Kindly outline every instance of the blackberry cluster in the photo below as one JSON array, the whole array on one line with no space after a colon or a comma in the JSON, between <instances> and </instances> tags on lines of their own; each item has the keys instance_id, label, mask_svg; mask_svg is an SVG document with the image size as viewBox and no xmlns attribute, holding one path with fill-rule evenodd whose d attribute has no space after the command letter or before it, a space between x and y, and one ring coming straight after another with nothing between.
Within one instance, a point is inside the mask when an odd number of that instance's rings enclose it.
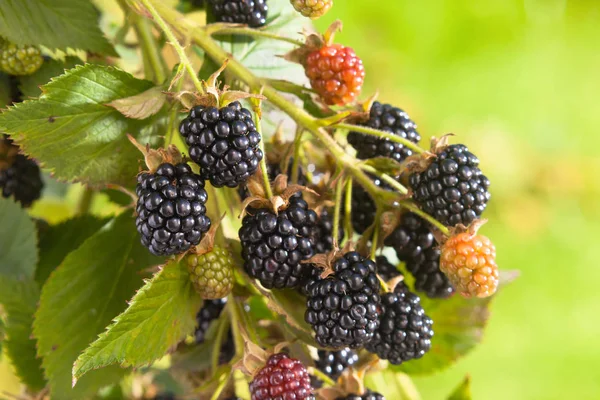
<instances>
[{"instance_id":1,"label":"blackberry cluster","mask_svg":"<svg viewBox=\"0 0 600 400\"><path fill-rule=\"evenodd\" d=\"M346 368L352 366L358 362L359 358L357 353L349 348L338 351L334 351L318 350L318 358L316 361L316 367L334 380L338 379Z\"/></svg>"},{"instance_id":2,"label":"blackberry cluster","mask_svg":"<svg viewBox=\"0 0 600 400\"><path fill-rule=\"evenodd\" d=\"M189 147L189 153L192 160L199 165L201 169L200 173L203 179L209 180L214 187L235 187L245 182L258 168L263 155L259 145L261 138L255 127L251 112L238 102L234 102L222 108L197 106L192 109L187 118L180 123L180 132Z\"/></svg>"},{"instance_id":3,"label":"blackberry cluster","mask_svg":"<svg viewBox=\"0 0 600 400\"><path fill-rule=\"evenodd\" d=\"M388 261L387 257L383 256L377 256L376 259L377 270L377 274L386 282L392 279L403 274L396 268L396 266Z\"/></svg>"},{"instance_id":4,"label":"blackberry cluster","mask_svg":"<svg viewBox=\"0 0 600 400\"><path fill-rule=\"evenodd\" d=\"M413 213L409 212L402 215L399 226L386 238L384 244L394 248L399 259L405 263L407 269L415 278L414 289L423 292L430 298L446 298L453 294L454 290L449 280L440 269L440 259L441 251L438 247L430 226L424 219Z\"/></svg>"},{"instance_id":5,"label":"blackberry cluster","mask_svg":"<svg viewBox=\"0 0 600 400\"><path fill-rule=\"evenodd\" d=\"M258 279L265 288L290 288L298 286L310 266L300 263L314 255L314 248L310 238L317 220L317 215L301 197L292 197L286 210L280 211L277 216L273 211L266 209L250 209L244 218L239 233L243 251L244 268L251 277Z\"/></svg>"},{"instance_id":6,"label":"blackberry cluster","mask_svg":"<svg viewBox=\"0 0 600 400\"><path fill-rule=\"evenodd\" d=\"M407 113L401 109L388 104L382 104L375 101L370 110L370 115L368 120L360 125L384 131L398 136L408 140L416 144L421 140L420 136L416 130L417 126L409 117ZM413 154L413 151L402 144L381 138L356 132L350 132L348 135L348 141L356 150L358 159L368 159L378 157L387 157L395 160L401 162Z\"/></svg>"},{"instance_id":7,"label":"blackberry cluster","mask_svg":"<svg viewBox=\"0 0 600 400\"><path fill-rule=\"evenodd\" d=\"M273 354L268 360L267 363L257 374L249 386L252 400L274 400L278 399L315 400L310 382L310 376L305 366L298 360L291 358L285 353Z\"/></svg>"},{"instance_id":8,"label":"blackberry cluster","mask_svg":"<svg viewBox=\"0 0 600 400\"><path fill-rule=\"evenodd\" d=\"M420 303L420 298L409 290L403 283L399 283L393 292L384 294L381 301L383 312L380 319L380 325L373 338L365 347L370 352L377 354L380 359L386 359L391 363L397 365L412 359L420 358L430 349L433 333L432 326L433 322L425 313Z\"/></svg>"},{"instance_id":9,"label":"blackberry cluster","mask_svg":"<svg viewBox=\"0 0 600 400\"><path fill-rule=\"evenodd\" d=\"M360 234L364 233L374 222L376 214L376 205L368 192L363 187L358 184L354 184L352 188L352 195L351 204L352 208L351 213L351 219L354 230ZM375 185L387 190L391 188L389 185L377 177L371 177Z\"/></svg>"},{"instance_id":10,"label":"blackberry cluster","mask_svg":"<svg viewBox=\"0 0 600 400\"><path fill-rule=\"evenodd\" d=\"M141 235L141 241L154 255L172 255L182 253L199 243L204 233L209 230L211 223L210 219L206 216L207 193L204 188L204 181L197 175L193 173L189 165L182 163L175 165L168 163L162 163L154 173L144 172L138 175L136 193L138 197L136 225L138 231Z\"/></svg>"},{"instance_id":11,"label":"blackberry cluster","mask_svg":"<svg viewBox=\"0 0 600 400\"><path fill-rule=\"evenodd\" d=\"M0 189L4 198L13 198L24 207L29 207L35 200L39 199L44 185L41 176L41 172L39 166L32 160L21 154L18 154L19 148L13 144L12 140L5 136L0 139Z\"/></svg>"},{"instance_id":12,"label":"blackberry cluster","mask_svg":"<svg viewBox=\"0 0 600 400\"><path fill-rule=\"evenodd\" d=\"M197 344L201 344L205 341L205 337L210 325L214 320L218 319L227 302L227 298L221 298L223 299L209 300L205 300L202 307L196 317L198 325L195 332L195 340Z\"/></svg>"},{"instance_id":13,"label":"blackberry cluster","mask_svg":"<svg viewBox=\"0 0 600 400\"><path fill-rule=\"evenodd\" d=\"M351 394L345 397L340 397L335 400L385 400L385 397L378 393L370 390L366 390L368 391L363 395Z\"/></svg>"},{"instance_id":14,"label":"blackberry cluster","mask_svg":"<svg viewBox=\"0 0 600 400\"><path fill-rule=\"evenodd\" d=\"M316 254L322 254L333 250L333 210L327 209L323 209L313 232L313 241ZM338 244L344 239L344 232L341 226L338 230Z\"/></svg>"},{"instance_id":15,"label":"blackberry cluster","mask_svg":"<svg viewBox=\"0 0 600 400\"><path fill-rule=\"evenodd\" d=\"M265 25L268 13L268 9L267 0L208 0L213 15L217 22L236 23L245 24L251 27L260 27Z\"/></svg>"},{"instance_id":16,"label":"blackberry cluster","mask_svg":"<svg viewBox=\"0 0 600 400\"><path fill-rule=\"evenodd\" d=\"M380 284L376 274L376 266L374 262L361 256L356 252L349 252L334 262L333 269L334 273L330 275L325 279L317 280L310 283L307 288L307 310L305 314L305 319L314 329L317 343L324 347L336 349L344 347L359 348L371 340L379 325L380 303Z\"/></svg>"},{"instance_id":17,"label":"blackberry cluster","mask_svg":"<svg viewBox=\"0 0 600 400\"><path fill-rule=\"evenodd\" d=\"M468 225L482 214L490 197L489 188L490 182L482 173L478 167L479 159L469 151L465 145L458 144L447 147L437 154L437 158L429 165L425 171L413 173L409 178L409 184L414 193L413 199L424 211L433 216L440 222L448 226L454 226L458 224Z\"/></svg>"}]
</instances>

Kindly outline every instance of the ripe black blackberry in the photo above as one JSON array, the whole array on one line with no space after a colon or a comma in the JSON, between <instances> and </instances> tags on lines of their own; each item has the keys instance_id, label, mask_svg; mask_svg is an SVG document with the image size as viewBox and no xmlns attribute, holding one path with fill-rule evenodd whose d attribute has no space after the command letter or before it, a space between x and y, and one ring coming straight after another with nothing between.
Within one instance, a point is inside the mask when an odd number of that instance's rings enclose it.
<instances>
[{"instance_id":1,"label":"ripe black blackberry","mask_svg":"<svg viewBox=\"0 0 600 400\"><path fill-rule=\"evenodd\" d=\"M371 340L379 325L379 317L381 304L379 293L381 286L376 274L376 266L373 261L366 259L356 252L348 252L342 257L335 261L333 267L333 273L324 279L316 280L307 286L307 310L305 314L305 319L314 329L316 342L323 347L337 349L345 347L358 348L364 345Z\"/></svg>"},{"instance_id":2,"label":"ripe black blackberry","mask_svg":"<svg viewBox=\"0 0 600 400\"><path fill-rule=\"evenodd\" d=\"M286 353L279 353L271 356L264 367L256 374L249 387L252 400L282 400L286 399L303 400L316 400L310 382L310 377L305 366L298 360L291 358Z\"/></svg>"},{"instance_id":3,"label":"ripe black blackberry","mask_svg":"<svg viewBox=\"0 0 600 400\"><path fill-rule=\"evenodd\" d=\"M385 400L385 397L378 393L370 390L367 390L365 394L361 395L353 394L351 394L345 397L339 397L335 400Z\"/></svg>"},{"instance_id":4,"label":"ripe black blackberry","mask_svg":"<svg viewBox=\"0 0 600 400\"><path fill-rule=\"evenodd\" d=\"M317 368L334 380L337 380L346 368L354 365L358 362L359 358L357 353L349 348L346 348L339 351L334 351L318 350L318 358L315 363Z\"/></svg>"},{"instance_id":5,"label":"ripe black blackberry","mask_svg":"<svg viewBox=\"0 0 600 400\"><path fill-rule=\"evenodd\" d=\"M479 159L469 151L465 145L457 144L448 146L440 152L430 165L424 171L412 173L409 178L409 184L414 193L413 198L419 207L445 225L452 226L459 224L468 225L482 214L490 197L489 189L490 183L478 167Z\"/></svg>"},{"instance_id":6,"label":"ripe black blackberry","mask_svg":"<svg viewBox=\"0 0 600 400\"><path fill-rule=\"evenodd\" d=\"M200 174L204 180L209 180L214 187L235 187L245 182L258 168L263 155L259 145L261 138L254 125L251 112L236 101L220 109L213 107L196 106L190 112L187 118L180 123L180 132L188 146L191 159L200 166Z\"/></svg>"},{"instance_id":7,"label":"ripe black blackberry","mask_svg":"<svg viewBox=\"0 0 600 400\"><path fill-rule=\"evenodd\" d=\"M403 275L396 267L396 266L388 261L387 257L383 256L377 256L376 259L377 270L377 274L386 282L398 276Z\"/></svg>"},{"instance_id":8,"label":"ripe black blackberry","mask_svg":"<svg viewBox=\"0 0 600 400\"><path fill-rule=\"evenodd\" d=\"M440 259L441 251L438 246L430 226L424 219L413 213L407 212L401 216L400 224L385 240L384 244L394 248L399 259L405 263L407 270L415 277L414 290L425 292L429 298L446 298L453 294L454 290L445 274L440 269Z\"/></svg>"},{"instance_id":9,"label":"ripe black blackberry","mask_svg":"<svg viewBox=\"0 0 600 400\"><path fill-rule=\"evenodd\" d=\"M374 102L370 110L369 119L360 125L384 131L406 139L416 144L421 140L420 136L416 130L417 126L410 118L406 112L391 105ZM413 154L413 151L402 144L374 136L352 131L348 135L348 141L356 150L358 159L368 159L378 157L388 157L401 162Z\"/></svg>"},{"instance_id":10,"label":"ripe black blackberry","mask_svg":"<svg viewBox=\"0 0 600 400\"><path fill-rule=\"evenodd\" d=\"M352 188L352 193L351 204L352 208L351 213L351 219L354 230L359 234L363 233L373 224L376 214L376 205L368 192L363 187L358 184L354 184ZM375 185L387 190L390 189L389 185L377 177L371 177Z\"/></svg>"},{"instance_id":11,"label":"ripe black blackberry","mask_svg":"<svg viewBox=\"0 0 600 400\"><path fill-rule=\"evenodd\" d=\"M204 342L206 334L211 324L214 320L218 319L227 302L227 298L221 298L223 299L209 300L204 300L203 305L196 317L198 325L195 332L195 340L197 344L201 344Z\"/></svg>"},{"instance_id":12,"label":"ripe black blackberry","mask_svg":"<svg viewBox=\"0 0 600 400\"><path fill-rule=\"evenodd\" d=\"M370 352L377 354L379 358L389 360L390 363L397 365L410 360L422 357L431 347L431 339L433 335L432 326L433 322L425 313L420 303L420 298L412 292L401 282L396 287L394 292L382 294L381 304L383 312L380 318L380 325L373 338L365 347Z\"/></svg>"},{"instance_id":13,"label":"ripe black blackberry","mask_svg":"<svg viewBox=\"0 0 600 400\"><path fill-rule=\"evenodd\" d=\"M213 15L217 22L236 23L245 24L251 27L260 27L266 24L268 12L267 0L208 0Z\"/></svg>"},{"instance_id":14,"label":"ripe black blackberry","mask_svg":"<svg viewBox=\"0 0 600 400\"><path fill-rule=\"evenodd\" d=\"M323 209L313 232L313 241L315 249L315 254L322 254L333 250L333 210L329 209ZM344 231L340 224L338 231L338 244L344 239Z\"/></svg>"},{"instance_id":15,"label":"ripe black blackberry","mask_svg":"<svg viewBox=\"0 0 600 400\"><path fill-rule=\"evenodd\" d=\"M239 235L242 246L242 255L245 261L244 268L250 276L259 280L265 288L292 288L298 286L304 276L311 266L307 265L300 262L309 258L314 254L314 248L310 238L317 220L317 215L301 197L291 197L287 209L279 211L278 215L267 209L250 209L243 220Z\"/></svg>"},{"instance_id":16,"label":"ripe black blackberry","mask_svg":"<svg viewBox=\"0 0 600 400\"><path fill-rule=\"evenodd\" d=\"M39 199L44 185L42 181L40 169L36 162L28 158L22 154L18 154L19 149L6 135L0 139L0 189L4 198L12 198L18 202L24 207L29 207L35 200Z\"/></svg>"},{"instance_id":17,"label":"ripe black blackberry","mask_svg":"<svg viewBox=\"0 0 600 400\"><path fill-rule=\"evenodd\" d=\"M183 253L200 242L203 235L210 228L211 222L206 213L207 193L204 188L204 183L200 176L196 175L186 163L180 163L176 165L169 163L162 163L154 173L144 172L138 175L136 193L138 197L136 225L141 237L141 241L154 255L171 255Z\"/></svg>"}]
</instances>

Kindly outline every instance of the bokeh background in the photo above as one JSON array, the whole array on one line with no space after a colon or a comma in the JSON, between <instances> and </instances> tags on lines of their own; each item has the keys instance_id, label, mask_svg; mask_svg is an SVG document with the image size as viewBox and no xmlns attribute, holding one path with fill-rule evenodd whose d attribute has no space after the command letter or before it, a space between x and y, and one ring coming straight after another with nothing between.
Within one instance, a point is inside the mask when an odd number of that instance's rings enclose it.
<instances>
[{"instance_id":1,"label":"bokeh background","mask_svg":"<svg viewBox=\"0 0 600 400\"><path fill-rule=\"evenodd\" d=\"M600 305L598 249L600 234L600 1L533 0L380 0L374 1L338 0L329 14L317 23L322 30L337 17L345 23L338 40L356 50L366 64L366 92L380 91L379 99L405 109L417 123L424 138L454 132L454 142L466 143L482 160L482 168L492 181L492 200L485 216L491 221L481 231L496 243L500 268L521 270L521 277L503 290L496 298L483 344L449 370L438 375L415 379L424 400L444 399L466 373L471 374L474 399L600 399Z\"/></svg>"},{"instance_id":2,"label":"bokeh background","mask_svg":"<svg viewBox=\"0 0 600 400\"><path fill-rule=\"evenodd\" d=\"M465 143L480 157L484 171L492 181L492 200L486 214L490 221L481 231L496 242L500 268L521 270L521 277L497 295L483 344L448 370L434 376L414 379L424 400L443 400L467 373L471 374L473 394L475 400L536 399L600 399L600 269L597 262L600 222L600 1L534 0L336 0L333 10L316 24L322 30L339 17L345 25L337 41L353 47L364 60L367 73L365 95L379 91L379 99L405 109L418 124L423 138L454 132L454 141ZM44 203L44 214L64 218L64 210L72 210L80 194L72 191L67 194L67 204ZM0 364L0 389L18 393L18 387L5 362Z\"/></svg>"}]
</instances>

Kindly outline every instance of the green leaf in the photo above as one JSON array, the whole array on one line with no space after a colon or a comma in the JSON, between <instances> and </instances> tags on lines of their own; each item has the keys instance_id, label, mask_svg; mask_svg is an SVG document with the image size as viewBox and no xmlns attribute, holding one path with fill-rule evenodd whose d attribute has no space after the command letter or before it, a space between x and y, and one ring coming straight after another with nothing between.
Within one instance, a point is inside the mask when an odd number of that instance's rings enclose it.
<instances>
[{"instance_id":1,"label":"green leaf","mask_svg":"<svg viewBox=\"0 0 600 400\"><path fill-rule=\"evenodd\" d=\"M471 389L471 379L468 374L464 379L448 398L448 400L472 400Z\"/></svg>"},{"instance_id":2,"label":"green leaf","mask_svg":"<svg viewBox=\"0 0 600 400\"><path fill-rule=\"evenodd\" d=\"M167 351L193 332L196 325L196 316L203 301L192 286L187 267L184 262L171 261L136 293L126 311L119 315L101 336L77 358L73 368L73 377L75 381L91 370L117 363L124 367L139 367L147 365L164 356Z\"/></svg>"},{"instance_id":3,"label":"green leaf","mask_svg":"<svg viewBox=\"0 0 600 400\"><path fill-rule=\"evenodd\" d=\"M65 51L69 48L78 49L114 56L118 55L108 41L103 35L98 25L99 16L91 1L75 0L3 0L0 4L0 34L11 42L22 45L42 45L52 49L59 49Z\"/></svg>"},{"instance_id":4,"label":"green leaf","mask_svg":"<svg viewBox=\"0 0 600 400\"><path fill-rule=\"evenodd\" d=\"M32 390L36 391L41 389L45 386L45 382L41 366L41 360L36 357L36 341L32 337L33 316L39 299L39 290L36 282L29 278L1 277L0 282L0 301L6 314L5 338L4 345L8 356L15 369L16 373L24 384ZM35 247L31 251L35 253Z\"/></svg>"},{"instance_id":5,"label":"green leaf","mask_svg":"<svg viewBox=\"0 0 600 400\"><path fill-rule=\"evenodd\" d=\"M381 370L374 373L368 373L365 378L365 386L383 395L386 399L403 400L420 400L421 398L416 387L409 376L404 373L387 369L388 370Z\"/></svg>"},{"instance_id":6,"label":"green leaf","mask_svg":"<svg viewBox=\"0 0 600 400\"><path fill-rule=\"evenodd\" d=\"M67 57L65 62L53 59L44 61L40 69L33 74L20 77L20 83L19 88L23 95L23 100L30 98L36 98L42 94L41 86L47 84L53 78L65 73L65 70L70 69L84 63L76 57Z\"/></svg>"},{"instance_id":7,"label":"green leaf","mask_svg":"<svg viewBox=\"0 0 600 400\"><path fill-rule=\"evenodd\" d=\"M156 86L158 87L153 87L137 95L125 98L115 100L107 104L109 106L114 108L120 112L126 117L136 119L145 119L159 112L166 102L166 96L163 92L164 88Z\"/></svg>"},{"instance_id":8,"label":"green leaf","mask_svg":"<svg viewBox=\"0 0 600 400\"><path fill-rule=\"evenodd\" d=\"M140 244L133 217L129 210L125 212L106 225L65 258L59 267L51 274L43 288L38 311L35 316L34 327L34 335L38 340L38 355L42 357L45 374L49 381L52 398L69 399L82 399L97 391L99 387L116 382L127 371L116 367L110 367L89 373L72 390L71 371L74 362L79 355L127 305L127 301L143 283L140 272L152 265L162 264L162 259L153 256Z\"/></svg>"},{"instance_id":9,"label":"green leaf","mask_svg":"<svg viewBox=\"0 0 600 400\"><path fill-rule=\"evenodd\" d=\"M0 115L0 129L12 136L26 154L33 156L44 166L52 170L57 178L66 181L81 181L89 185L97 186L112 183L125 186L132 182L137 172L141 155L128 140L125 134L130 133L142 144L158 142L159 115L142 121L129 120L116 110L105 105L109 102L139 94L153 86L151 82L137 79L118 68L87 64L72 69L43 86L43 93L39 99L26 101L16 105Z\"/></svg>"},{"instance_id":10,"label":"green leaf","mask_svg":"<svg viewBox=\"0 0 600 400\"><path fill-rule=\"evenodd\" d=\"M0 197L0 228L0 279L4 279L4 277L21 278L29 278L33 277L38 258L35 225L29 216L18 204L11 200Z\"/></svg>"},{"instance_id":11,"label":"green leaf","mask_svg":"<svg viewBox=\"0 0 600 400\"><path fill-rule=\"evenodd\" d=\"M83 242L97 231L109 221L105 218L103 219L89 215L83 215L85 216L76 217L57 225L46 227L39 235L39 262L35 274L36 281L42 286L50 274L50 273L58 267L66 256L72 251L79 247Z\"/></svg>"}]
</instances>

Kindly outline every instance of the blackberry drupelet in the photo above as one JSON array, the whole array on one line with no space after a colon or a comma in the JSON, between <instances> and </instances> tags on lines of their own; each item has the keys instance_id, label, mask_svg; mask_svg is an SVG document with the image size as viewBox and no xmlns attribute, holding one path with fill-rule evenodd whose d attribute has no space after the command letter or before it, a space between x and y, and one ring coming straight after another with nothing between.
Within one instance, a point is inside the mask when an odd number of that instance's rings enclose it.
<instances>
[{"instance_id":1,"label":"blackberry drupelet","mask_svg":"<svg viewBox=\"0 0 600 400\"><path fill-rule=\"evenodd\" d=\"M419 207L445 225L452 226L459 224L468 225L482 214L490 197L489 189L490 183L478 167L479 159L467 149L465 145L457 144L448 146L441 151L425 171L413 173L409 178L409 184L414 193L413 198Z\"/></svg>"},{"instance_id":2,"label":"blackberry drupelet","mask_svg":"<svg viewBox=\"0 0 600 400\"><path fill-rule=\"evenodd\" d=\"M377 270L377 274L386 282L398 276L403 275L396 267L396 266L389 262L385 256L377 256L376 259Z\"/></svg>"},{"instance_id":3,"label":"blackberry drupelet","mask_svg":"<svg viewBox=\"0 0 600 400\"><path fill-rule=\"evenodd\" d=\"M413 213L407 212L401 216L400 225L385 239L384 244L394 248L399 259L405 263L407 270L415 277L414 289L425 293L429 298L447 298L453 294L454 290L449 280L440 269L440 259L441 251L438 246L430 226L424 219Z\"/></svg>"},{"instance_id":4,"label":"blackberry drupelet","mask_svg":"<svg viewBox=\"0 0 600 400\"><path fill-rule=\"evenodd\" d=\"M324 279L312 281L307 288L307 310L305 314L305 320L314 328L316 342L326 348L338 349L343 347L358 348L370 341L378 327L381 303L379 293L381 286L376 274L376 266L374 262L361 256L356 252L348 252L342 257L335 261L333 267L333 273Z\"/></svg>"},{"instance_id":5,"label":"blackberry drupelet","mask_svg":"<svg viewBox=\"0 0 600 400\"><path fill-rule=\"evenodd\" d=\"M422 357L431 347L431 339L433 335L432 327L433 322L425 313L420 303L420 298L412 292L401 282L396 287L393 293L383 293L381 301L383 311L380 320L380 325L373 338L365 347L368 351L378 355L382 359L386 359L391 363L397 365L410 360Z\"/></svg>"},{"instance_id":6,"label":"blackberry drupelet","mask_svg":"<svg viewBox=\"0 0 600 400\"><path fill-rule=\"evenodd\" d=\"M255 376L249 387L252 400L276 400L280 399L311 400L316 400L310 382L310 376L305 366L298 360L291 358L284 353L279 353L271 356L264 367Z\"/></svg>"},{"instance_id":7,"label":"blackberry drupelet","mask_svg":"<svg viewBox=\"0 0 600 400\"><path fill-rule=\"evenodd\" d=\"M171 255L183 253L199 243L204 233L208 231L211 225L211 221L206 214L207 193L204 188L204 183L200 176L193 173L189 165L182 163L175 165L168 163L162 163L154 173L144 172L139 175L136 190L138 198L136 210L137 214L136 223L137 229L141 236L141 241L154 255Z\"/></svg>"},{"instance_id":8,"label":"blackberry drupelet","mask_svg":"<svg viewBox=\"0 0 600 400\"><path fill-rule=\"evenodd\" d=\"M214 187L235 187L245 182L258 168L263 155L259 145L261 138L254 125L251 112L236 101L220 109L213 107L196 106L190 112L187 118L180 123L180 132L188 146L191 159L200 166L200 174L204 180L209 180Z\"/></svg>"},{"instance_id":9,"label":"blackberry drupelet","mask_svg":"<svg viewBox=\"0 0 600 400\"><path fill-rule=\"evenodd\" d=\"M223 299L209 300L205 300L202 307L196 317L198 325L195 332L195 340L197 344L201 344L205 341L205 337L210 325L214 320L218 319L227 302L227 298L221 298Z\"/></svg>"},{"instance_id":10,"label":"blackberry drupelet","mask_svg":"<svg viewBox=\"0 0 600 400\"><path fill-rule=\"evenodd\" d=\"M366 390L368 391L363 395L351 394L345 397L340 397L335 400L385 400L385 397L378 393L370 390Z\"/></svg>"},{"instance_id":11,"label":"blackberry drupelet","mask_svg":"<svg viewBox=\"0 0 600 400\"><path fill-rule=\"evenodd\" d=\"M358 362L359 358L357 353L349 348L338 351L332 351L318 350L318 358L315 363L317 368L334 380L337 380L346 368L354 365Z\"/></svg>"},{"instance_id":12,"label":"blackberry drupelet","mask_svg":"<svg viewBox=\"0 0 600 400\"><path fill-rule=\"evenodd\" d=\"M368 120L360 125L384 131L406 139L416 144L420 141L420 136L416 130L416 124L411 120L406 112L400 109L384 103L374 102L370 110L370 116ZM358 159L368 159L378 157L387 157L395 160L401 162L413 154L413 151L402 144L385 139L352 131L348 135L348 141L356 150Z\"/></svg>"},{"instance_id":13,"label":"blackberry drupelet","mask_svg":"<svg viewBox=\"0 0 600 400\"><path fill-rule=\"evenodd\" d=\"M251 27L260 27L266 24L268 9L267 0L208 0L213 15L218 22L245 24Z\"/></svg>"},{"instance_id":14,"label":"blackberry drupelet","mask_svg":"<svg viewBox=\"0 0 600 400\"><path fill-rule=\"evenodd\" d=\"M4 198L12 198L24 207L29 207L35 200L39 199L44 185L41 176L41 172L39 167L36 162L22 154L18 154L20 148L13 144L12 140L5 136L0 138L0 189Z\"/></svg>"},{"instance_id":15,"label":"blackberry drupelet","mask_svg":"<svg viewBox=\"0 0 600 400\"><path fill-rule=\"evenodd\" d=\"M323 209L314 230L313 237L313 241L315 249L315 254L322 254L333 250L333 210L329 209ZM344 239L344 230L340 223L340 227L338 230L338 244Z\"/></svg>"},{"instance_id":16,"label":"blackberry drupelet","mask_svg":"<svg viewBox=\"0 0 600 400\"><path fill-rule=\"evenodd\" d=\"M231 292L234 282L234 262L228 250L222 247L216 246L209 252L201 255L194 254L190 254L185 258L190 272L190 277L196 290L203 299L220 299L225 297Z\"/></svg>"},{"instance_id":17,"label":"blackberry drupelet","mask_svg":"<svg viewBox=\"0 0 600 400\"><path fill-rule=\"evenodd\" d=\"M239 235L242 246L242 255L245 261L244 268L251 277L258 279L265 288L292 288L299 285L303 277L310 269L309 264L302 264L301 261L310 258L314 253L314 248L310 238L317 220L317 215L301 197L291 197L287 209L279 211L278 215L267 209L250 209L243 220Z\"/></svg>"}]
</instances>

